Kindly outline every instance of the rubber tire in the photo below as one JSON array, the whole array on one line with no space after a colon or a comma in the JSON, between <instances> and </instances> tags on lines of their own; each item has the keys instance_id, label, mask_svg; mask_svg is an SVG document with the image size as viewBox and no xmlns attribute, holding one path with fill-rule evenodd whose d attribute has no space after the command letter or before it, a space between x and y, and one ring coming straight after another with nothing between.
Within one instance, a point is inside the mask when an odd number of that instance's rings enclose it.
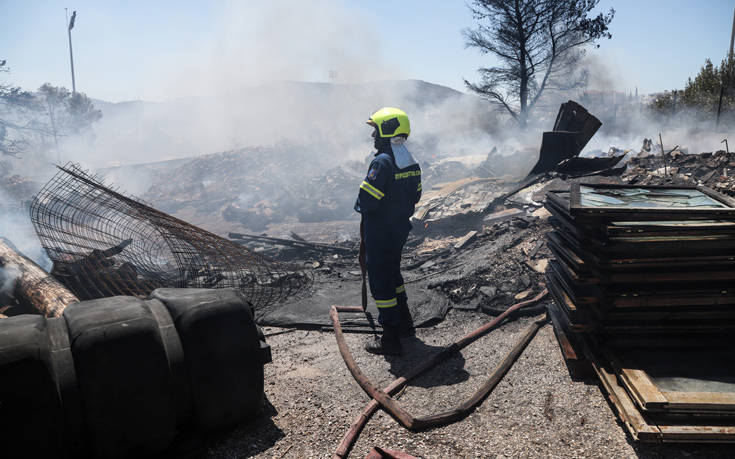
<instances>
[{"instance_id":1,"label":"rubber tire","mask_svg":"<svg viewBox=\"0 0 735 459\"><path fill-rule=\"evenodd\" d=\"M57 391L49 361L49 345L46 330L46 317L35 315L22 315L0 320L0 426L2 426L2 456L10 458L17 457L59 457L63 449L63 414L61 401Z\"/></svg>"},{"instance_id":2,"label":"rubber tire","mask_svg":"<svg viewBox=\"0 0 735 459\"><path fill-rule=\"evenodd\" d=\"M83 407L85 411L91 451L95 457L124 457L148 454L164 450L175 437L177 421L173 382L158 325L147 304L141 299L119 296L73 304L66 308L63 315L68 325L72 353Z\"/></svg>"},{"instance_id":3,"label":"rubber tire","mask_svg":"<svg viewBox=\"0 0 735 459\"><path fill-rule=\"evenodd\" d=\"M168 309L176 326L184 349L185 363L189 377L193 404L194 422L197 428L209 432L233 426L254 418L262 406L264 377L258 333L249 304L239 291L232 289L175 289L163 288L151 293L150 298L162 301Z\"/></svg>"}]
</instances>

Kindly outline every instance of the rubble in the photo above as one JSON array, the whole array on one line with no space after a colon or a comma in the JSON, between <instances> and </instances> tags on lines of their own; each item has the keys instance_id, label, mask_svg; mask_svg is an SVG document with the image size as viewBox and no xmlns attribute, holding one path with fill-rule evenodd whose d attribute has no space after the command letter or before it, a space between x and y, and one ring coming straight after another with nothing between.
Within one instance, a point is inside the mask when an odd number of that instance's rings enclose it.
<instances>
[{"instance_id":1,"label":"rubble","mask_svg":"<svg viewBox=\"0 0 735 459\"><path fill-rule=\"evenodd\" d=\"M629 159L627 171L621 176L625 183L646 185L677 184L688 184L705 185L715 190L731 196L735 196L735 153L722 150L714 152L705 152L697 154L689 154L678 148L670 152L655 154L643 150L637 155Z\"/></svg>"}]
</instances>

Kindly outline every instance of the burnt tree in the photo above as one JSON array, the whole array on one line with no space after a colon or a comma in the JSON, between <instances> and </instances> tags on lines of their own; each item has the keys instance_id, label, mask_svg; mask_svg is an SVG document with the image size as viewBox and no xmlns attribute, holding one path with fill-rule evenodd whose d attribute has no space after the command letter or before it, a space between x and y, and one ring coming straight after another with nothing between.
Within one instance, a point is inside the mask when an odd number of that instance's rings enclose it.
<instances>
[{"instance_id":1,"label":"burnt tree","mask_svg":"<svg viewBox=\"0 0 735 459\"><path fill-rule=\"evenodd\" d=\"M545 91L552 88L569 89L584 84L586 78L583 72L573 77L573 71L581 58L586 45L593 45L603 38L611 38L608 27L614 15L613 8L606 14L601 13L594 17L589 16L600 0L474 0L470 6L474 18L477 23L475 29L465 29L466 46L479 49L481 53L497 58L498 66L479 68L481 79L479 83L464 82L469 89L505 109L518 123L521 128L526 126L529 115Z\"/></svg>"}]
</instances>

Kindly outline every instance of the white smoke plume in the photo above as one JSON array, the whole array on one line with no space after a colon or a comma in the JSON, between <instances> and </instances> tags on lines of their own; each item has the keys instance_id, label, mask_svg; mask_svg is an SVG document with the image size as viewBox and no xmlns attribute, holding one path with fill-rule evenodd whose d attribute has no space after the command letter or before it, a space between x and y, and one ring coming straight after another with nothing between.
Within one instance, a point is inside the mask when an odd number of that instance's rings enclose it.
<instances>
[{"instance_id":1,"label":"white smoke plume","mask_svg":"<svg viewBox=\"0 0 735 459\"><path fill-rule=\"evenodd\" d=\"M8 241L20 252L32 260L48 272L52 268L52 263L41 246L39 241L35 234L27 209L27 203L22 203L6 194L0 186L0 236Z\"/></svg>"},{"instance_id":2,"label":"white smoke plume","mask_svg":"<svg viewBox=\"0 0 735 459\"><path fill-rule=\"evenodd\" d=\"M0 297L6 296L7 297L12 297L14 289L16 279L20 276L20 270L14 265L8 265L6 266L0 266ZM1 303L0 306L4 306Z\"/></svg>"},{"instance_id":3,"label":"white smoke plume","mask_svg":"<svg viewBox=\"0 0 735 459\"><path fill-rule=\"evenodd\" d=\"M447 88L404 79L399 56L394 49L381 49L375 19L335 0L318 0L311 2L278 0L270 2L230 2L220 11L216 35L202 37L201 42L185 56L171 56L151 65L147 100L116 103L96 102L105 115L94 127L93 135L64 139L62 161L73 160L94 168L180 158L251 146L270 146L282 143L307 146L320 151L323 159L336 163L352 159L363 159L371 148L370 129L363 124L369 114L383 106L398 106L410 114L413 130L411 142L431 155L485 154L496 144L489 135L502 129L486 102ZM144 179L129 177L130 182L117 182L127 189L142 190Z\"/></svg>"}]
</instances>

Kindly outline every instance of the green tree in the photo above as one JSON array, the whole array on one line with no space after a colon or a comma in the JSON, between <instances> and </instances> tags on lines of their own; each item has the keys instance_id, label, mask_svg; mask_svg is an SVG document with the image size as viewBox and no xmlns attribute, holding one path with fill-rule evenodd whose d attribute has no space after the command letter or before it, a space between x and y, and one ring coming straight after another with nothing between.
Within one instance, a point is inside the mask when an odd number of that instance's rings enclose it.
<instances>
[{"instance_id":1,"label":"green tree","mask_svg":"<svg viewBox=\"0 0 735 459\"><path fill-rule=\"evenodd\" d=\"M478 84L464 80L468 89L480 95L508 112L522 128L526 126L529 116L546 89L567 89L583 85L586 81L586 74L573 72L583 54L585 45L595 45L600 39L612 37L607 28L614 15L614 10L592 17L591 13L600 0L473 0L470 8L477 24L475 28L465 30L466 46L478 49L481 53L494 56L500 62L498 66L479 68L481 80Z\"/></svg>"},{"instance_id":2,"label":"green tree","mask_svg":"<svg viewBox=\"0 0 735 459\"><path fill-rule=\"evenodd\" d=\"M713 65L710 59L706 59L705 63L693 80L689 78L682 93L681 99L682 105L692 108L696 108L705 111L712 111L712 107L716 104L718 99L722 81L719 69Z\"/></svg>"},{"instance_id":3,"label":"green tree","mask_svg":"<svg viewBox=\"0 0 735 459\"><path fill-rule=\"evenodd\" d=\"M708 57L695 78L688 78L683 90L667 91L657 96L651 103L651 109L655 112L662 115L670 115L686 111L692 113L701 119L710 119L716 115L722 93L722 104L721 108L723 112L732 110L735 106L735 61L731 59L723 59L719 66L715 66Z\"/></svg>"}]
</instances>

